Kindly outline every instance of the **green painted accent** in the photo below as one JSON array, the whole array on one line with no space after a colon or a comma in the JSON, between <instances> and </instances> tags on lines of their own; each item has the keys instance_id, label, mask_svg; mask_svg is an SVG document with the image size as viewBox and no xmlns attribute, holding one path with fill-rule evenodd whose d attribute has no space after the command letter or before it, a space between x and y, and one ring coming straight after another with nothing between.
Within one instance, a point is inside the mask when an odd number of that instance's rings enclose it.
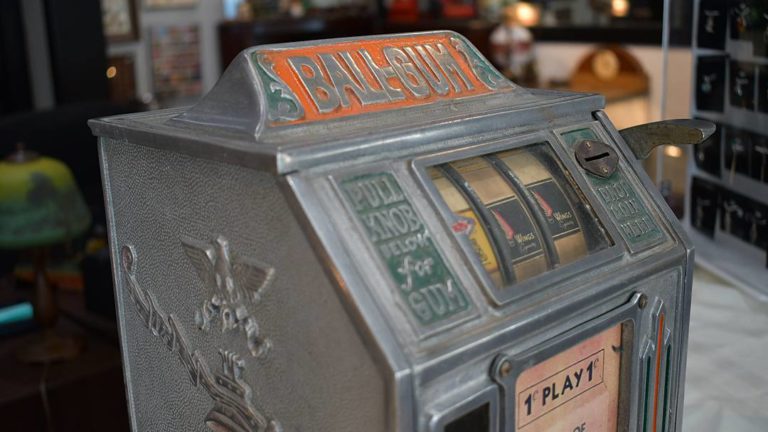
<instances>
[{"instance_id":1,"label":"green painted accent","mask_svg":"<svg viewBox=\"0 0 768 432\"><path fill-rule=\"evenodd\" d=\"M606 180L586 172L586 177L591 183L597 195L615 222L623 238L632 245L637 245L657 242L663 239L663 234L655 220L650 214L644 202L638 195L635 189L628 180L619 166L615 173ZM590 128L576 130L562 134L562 138L571 149L582 140L600 140Z\"/></svg>"},{"instance_id":2,"label":"green painted accent","mask_svg":"<svg viewBox=\"0 0 768 432\"><path fill-rule=\"evenodd\" d=\"M426 225L411 204L394 176L390 173L377 173L350 177L343 180L340 184L345 196L365 229L366 233L395 283L402 299L419 323L425 326L446 320L471 308L470 300L461 284L446 264Z\"/></svg>"},{"instance_id":3,"label":"green painted accent","mask_svg":"<svg viewBox=\"0 0 768 432\"><path fill-rule=\"evenodd\" d=\"M651 358L650 356L646 358L645 389L645 401L643 413L643 432L648 432L649 420L648 416L649 412L649 407L652 402L650 391L651 362Z\"/></svg>"},{"instance_id":4,"label":"green painted accent","mask_svg":"<svg viewBox=\"0 0 768 432\"><path fill-rule=\"evenodd\" d=\"M298 120L304 117L304 109L289 87L279 78L272 68L273 66L266 54L257 52L252 55L252 60L255 64L255 68L258 74L264 88L264 93L268 107L268 117L270 121L291 121Z\"/></svg>"},{"instance_id":5,"label":"green painted accent","mask_svg":"<svg viewBox=\"0 0 768 432\"><path fill-rule=\"evenodd\" d=\"M667 347L666 365L665 372L664 400L662 415L662 432L667 432L667 427L670 420L668 414L670 398L671 388L671 357L672 347L671 345Z\"/></svg>"},{"instance_id":6,"label":"green painted accent","mask_svg":"<svg viewBox=\"0 0 768 432\"><path fill-rule=\"evenodd\" d=\"M0 162L0 248L9 249L17 249L48 245L65 241L84 232L90 224L91 216L67 166L54 159L42 157L24 163Z\"/></svg>"},{"instance_id":7,"label":"green painted accent","mask_svg":"<svg viewBox=\"0 0 768 432\"><path fill-rule=\"evenodd\" d=\"M494 67L483 56L472 44L461 36L458 36L451 39L453 45L465 58L477 78L491 89L497 89L501 87L511 87L511 83Z\"/></svg>"},{"instance_id":8,"label":"green painted accent","mask_svg":"<svg viewBox=\"0 0 768 432\"><path fill-rule=\"evenodd\" d=\"M572 131L562 134L562 136L568 146L573 146L581 141L586 140L598 140L598 139L594 132L589 128L585 128Z\"/></svg>"}]
</instances>

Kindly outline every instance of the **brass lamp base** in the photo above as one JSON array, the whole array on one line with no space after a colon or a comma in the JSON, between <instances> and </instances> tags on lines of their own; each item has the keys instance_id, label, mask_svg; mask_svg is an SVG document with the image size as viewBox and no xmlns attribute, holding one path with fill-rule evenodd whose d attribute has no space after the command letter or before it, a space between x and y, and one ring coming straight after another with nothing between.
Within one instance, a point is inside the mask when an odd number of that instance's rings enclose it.
<instances>
[{"instance_id":1,"label":"brass lamp base","mask_svg":"<svg viewBox=\"0 0 768 432\"><path fill-rule=\"evenodd\" d=\"M36 321L42 328L42 332L36 336L17 352L17 358L23 363L50 363L70 360L75 358L83 351L85 344L83 339L70 336L59 335L54 329L58 316L58 310L57 299L46 273L46 263L47 249L39 248L34 251L35 288L36 294L34 313Z\"/></svg>"},{"instance_id":2,"label":"brass lamp base","mask_svg":"<svg viewBox=\"0 0 768 432\"><path fill-rule=\"evenodd\" d=\"M77 357L83 350L85 346L84 340L76 337L58 335L52 332L48 331L42 335L36 336L36 339L20 349L16 354L18 360L24 363L31 363L35 364L44 363L52 363L71 360Z\"/></svg>"}]
</instances>

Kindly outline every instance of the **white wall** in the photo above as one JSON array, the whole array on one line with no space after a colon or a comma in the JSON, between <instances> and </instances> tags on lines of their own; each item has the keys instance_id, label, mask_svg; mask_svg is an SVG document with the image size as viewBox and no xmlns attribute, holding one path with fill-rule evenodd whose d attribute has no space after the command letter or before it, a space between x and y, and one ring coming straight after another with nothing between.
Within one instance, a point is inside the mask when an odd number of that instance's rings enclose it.
<instances>
[{"instance_id":1,"label":"white wall","mask_svg":"<svg viewBox=\"0 0 768 432\"><path fill-rule=\"evenodd\" d=\"M650 100L647 106L648 112L645 117L629 115L629 120L654 121L673 118L690 118L691 99L693 58L690 48L675 48L670 50L666 75L667 81L664 85L663 54L661 47L645 46L624 46L641 64L649 78L650 90ZM545 83L551 79L566 81L581 61L596 45L576 43L537 43L536 47L538 66L541 82ZM685 159L664 157L657 150L643 163L651 178L657 183L663 179L671 181L673 195L684 196L686 187L685 168ZM615 110L634 109L642 109L643 104L620 104L613 107L613 112L608 114L615 120L628 120ZM666 105L662 114L662 102ZM662 101L664 91L667 97Z\"/></svg>"},{"instance_id":2,"label":"white wall","mask_svg":"<svg viewBox=\"0 0 768 432\"><path fill-rule=\"evenodd\" d=\"M545 83L553 79L560 81L566 81L578 66L579 62L592 50L596 48L597 44L577 43L563 43L537 42L536 47L537 62L540 80ZM672 49L670 53L670 82L667 101L667 117L688 117L690 112L691 66L691 55L689 49ZM661 119L661 111L663 76L663 52L661 47L647 46L624 46L641 64L649 78L650 84L650 111L648 115L649 119L656 120Z\"/></svg>"}]
</instances>

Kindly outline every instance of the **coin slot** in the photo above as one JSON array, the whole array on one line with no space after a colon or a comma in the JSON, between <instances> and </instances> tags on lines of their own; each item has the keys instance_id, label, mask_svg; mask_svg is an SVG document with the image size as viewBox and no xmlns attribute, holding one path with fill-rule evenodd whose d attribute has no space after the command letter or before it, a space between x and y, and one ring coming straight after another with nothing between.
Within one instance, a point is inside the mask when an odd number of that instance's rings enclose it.
<instances>
[{"instance_id":1,"label":"coin slot","mask_svg":"<svg viewBox=\"0 0 768 432\"><path fill-rule=\"evenodd\" d=\"M618 155L606 144L602 142L594 140L583 140L576 145L575 150L576 159L580 166L588 172L602 178L608 178L614 173L618 165Z\"/></svg>"},{"instance_id":2,"label":"coin slot","mask_svg":"<svg viewBox=\"0 0 768 432\"><path fill-rule=\"evenodd\" d=\"M601 159L607 157L611 156L610 155L608 152L604 152L594 156L587 157L586 156L585 161L589 162Z\"/></svg>"},{"instance_id":3,"label":"coin slot","mask_svg":"<svg viewBox=\"0 0 768 432\"><path fill-rule=\"evenodd\" d=\"M490 428L490 405L487 403L480 406L447 424L443 432L487 432Z\"/></svg>"}]
</instances>

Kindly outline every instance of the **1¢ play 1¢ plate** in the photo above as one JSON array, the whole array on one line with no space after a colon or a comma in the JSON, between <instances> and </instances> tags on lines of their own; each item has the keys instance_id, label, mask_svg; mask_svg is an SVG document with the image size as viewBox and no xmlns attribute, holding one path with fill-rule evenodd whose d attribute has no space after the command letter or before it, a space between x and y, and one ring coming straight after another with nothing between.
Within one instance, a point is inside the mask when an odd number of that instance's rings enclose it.
<instances>
[{"instance_id":1,"label":"1\u00a2 play 1\u00a2 plate","mask_svg":"<svg viewBox=\"0 0 768 432\"><path fill-rule=\"evenodd\" d=\"M580 430L594 432L615 432L617 428L621 357L620 347L622 342L622 325L618 324L522 372L517 379L515 387L516 401L516 431L523 432L569 431Z\"/></svg>"}]
</instances>

